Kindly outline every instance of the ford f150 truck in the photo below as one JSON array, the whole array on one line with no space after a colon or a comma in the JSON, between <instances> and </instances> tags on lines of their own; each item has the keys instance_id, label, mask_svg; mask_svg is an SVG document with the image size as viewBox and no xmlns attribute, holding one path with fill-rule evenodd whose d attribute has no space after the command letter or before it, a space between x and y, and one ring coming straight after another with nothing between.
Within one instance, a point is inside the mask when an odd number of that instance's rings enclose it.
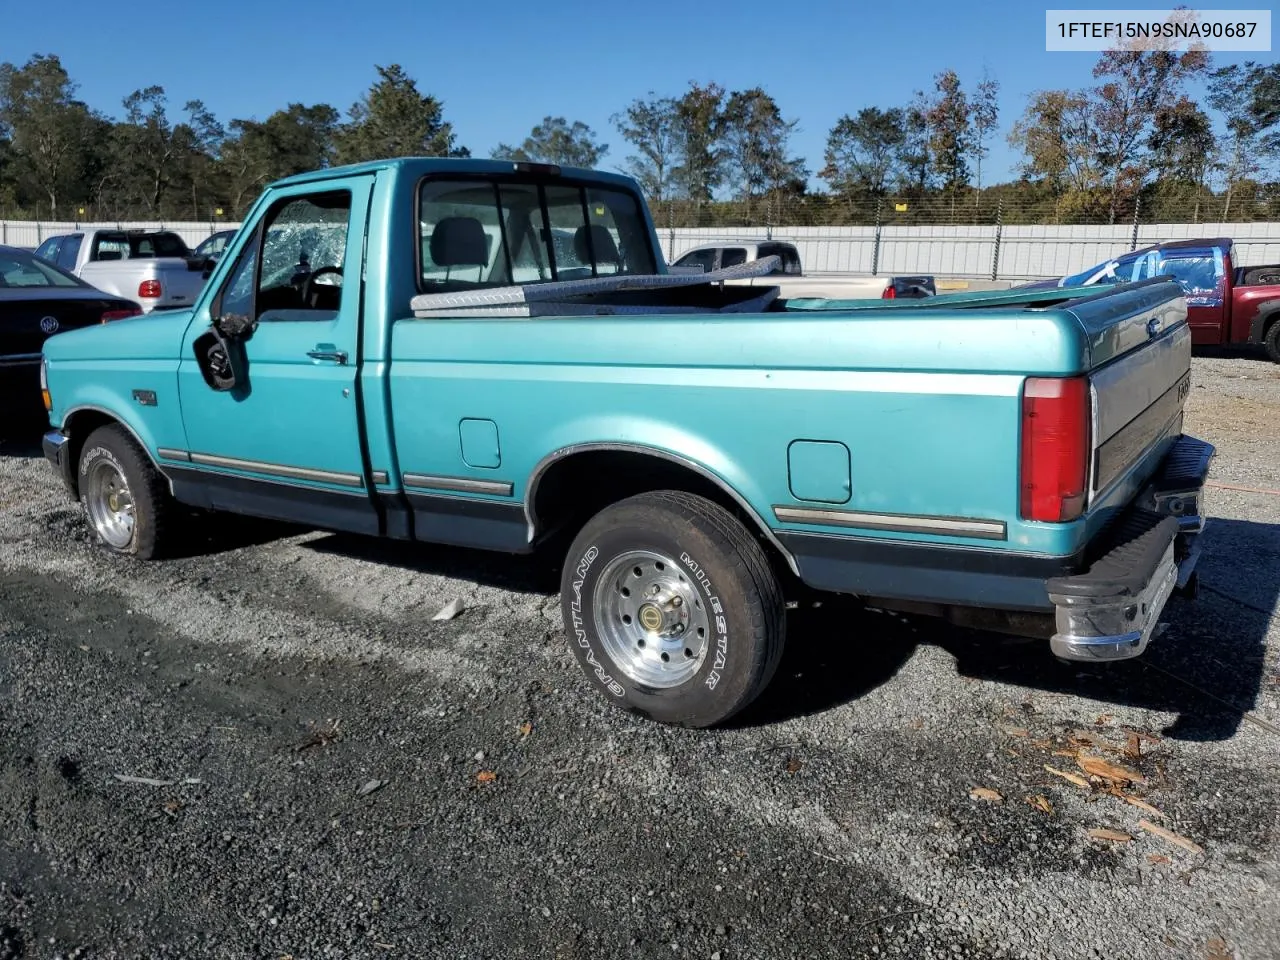
<instances>
[{"instance_id":1,"label":"ford f150 truck","mask_svg":"<svg viewBox=\"0 0 1280 960\"><path fill-rule=\"evenodd\" d=\"M785 301L776 288L723 282L768 273L775 259L695 276L666 272L649 212L633 179L601 172L506 161L406 158L299 174L269 186L225 251L193 309L53 336L45 343L41 384L52 425L43 449L106 550L142 559L161 557L179 535L178 506L288 520L322 529L515 553L542 552L561 567L561 603L568 644L592 684L611 702L659 721L694 726L719 724L751 702L772 678L783 648L789 592L809 587L1043 640L1058 657L1095 662L1137 656L1148 646L1173 591L1191 591L1203 514L1201 491L1214 448L1182 432L1192 342L1182 287L1167 277L1116 287L940 296L921 300Z\"/></svg>"},{"instance_id":2,"label":"ford f150 truck","mask_svg":"<svg viewBox=\"0 0 1280 960\"><path fill-rule=\"evenodd\" d=\"M1023 285L1020 290L1132 282L1160 275L1172 276L1181 283L1187 296L1193 343L1205 345L1263 344L1270 359L1280 364L1280 264L1245 267L1235 266L1234 242L1229 238L1179 240L1146 247L1099 263L1084 271L1063 278Z\"/></svg>"},{"instance_id":3,"label":"ford f150 truck","mask_svg":"<svg viewBox=\"0 0 1280 960\"><path fill-rule=\"evenodd\" d=\"M180 236L170 231L134 229L87 229L79 232L49 237L35 251L36 255L57 265L104 292L138 302L144 311L190 307L205 281L206 259L194 257Z\"/></svg>"}]
</instances>

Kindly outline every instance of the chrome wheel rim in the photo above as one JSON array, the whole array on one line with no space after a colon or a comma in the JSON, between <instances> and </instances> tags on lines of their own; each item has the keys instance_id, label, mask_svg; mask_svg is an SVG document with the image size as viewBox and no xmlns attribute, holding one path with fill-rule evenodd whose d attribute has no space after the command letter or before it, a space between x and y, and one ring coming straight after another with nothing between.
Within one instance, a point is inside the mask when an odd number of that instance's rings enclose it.
<instances>
[{"instance_id":1,"label":"chrome wheel rim","mask_svg":"<svg viewBox=\"0 0 1280 960\"><path fill-rule=\"evenodd\" d=\"M96 532L109 545L118 549L124 549L132 541L135 520L134 503L127 481L120 469L110 460L103 459L94 464L85 480L85 492L89 517Z\"/></svg>"},{"instance_id":2,"label":"chrome wheel rim","mask_svg":"<svg viewBox=\"0 0 1280 960\"><path fill-rule=\"evenodd\" d=\"M630 551L613 559L596 583L593 596L596 629L608 656L631 681L651 688L670 689L691 680L703 663L710 645L710 618L694 584L683 574L673 558L654 551Z\"/></svg>"}]
</instances>

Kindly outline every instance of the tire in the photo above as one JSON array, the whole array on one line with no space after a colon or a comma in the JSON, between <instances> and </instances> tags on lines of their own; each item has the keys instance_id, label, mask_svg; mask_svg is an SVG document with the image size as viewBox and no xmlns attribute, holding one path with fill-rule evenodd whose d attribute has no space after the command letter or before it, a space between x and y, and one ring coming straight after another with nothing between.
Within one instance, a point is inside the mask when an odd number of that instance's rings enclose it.
<instances>
[{"instance_id":1,"label":"tire","mask_svg":"<svg viewBox=\"0 0 1280 960\"><path fill-rule=\"evenodd\" d=\"M1244 271L1241 286L1270 285L1280 283L1280 267L1272 266L1251 269Z\"/></svg>"},{"instance_id":2,"label":"tire","mask_svg":"<svg viewBox=\"0 0 1280 960\"><path fill-rule=\"evenodd\" d=\"M170 531L177 510L164 478L151 462L146 453L123 427L112 423L94 430L85 441L77 468L80 499L94 537L101 547L112 553L148 560L163 556L171 541Z\"/></svg>"},{"instance_id":3,"label":"tire","mask_svg":"<svg viewBox=\"0 0 1280 960\"><path fill-rule=\"evenodd\" d=\"M562 612L571 647L591 683L617 707L662 723L705 728L722 723L751 703L773 678L785 642L785 603L781 586L761 545L736 517L709 500L679 491L656 491L629 497L602 510L585 525L572 544L561 577Z\"/></svg>"},{"instance_id":4,"label":"tire","mask_svg":"<svg viewBox=\"0 0 1280 960\"><path fill-rule=\"evenodd\" d=\"M1278 318L1271 320L1271 324L1263 339L1264 344L1268 357L1274 362L1280 364L1280 316Z\"/></svg>"}]
</instances>

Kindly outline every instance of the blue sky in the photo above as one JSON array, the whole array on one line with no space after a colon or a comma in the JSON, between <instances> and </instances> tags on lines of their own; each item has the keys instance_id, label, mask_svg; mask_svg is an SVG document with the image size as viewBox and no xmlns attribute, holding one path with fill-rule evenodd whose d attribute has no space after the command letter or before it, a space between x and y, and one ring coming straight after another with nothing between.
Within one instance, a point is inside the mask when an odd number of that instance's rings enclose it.
<instances>
[{"instance_id":1,"label":"blue sky","mask_svg":"<svg viewBox=\"0 0 1280 960\"><path fill-rule=\"evenodd\" d=\"M223 122L235 117L260 119L290 101L330 103L344 113L375 78L374 64L401 63L423 90L440 98L461 142L482 157L501 141L518 142L546 114L589 123L611 148L602 166L620 164L629 150L608 119L637 95L680 93L690 80L719 83L730 89L762 85L800 126L793 148L819 170L827 132L840 116L870 105L902 105L941 69L954 68L971 90L986 67L1001 84L1000 130L984 168L984 182L1010 177L1017 159L1003 138L1035 89L1089 85L1096 53L1045 53L1044 5L1000 0L983 4L736 0L713 4L654 2L638 5L567 0L540 3L491 0L483 3L395 0L293 0L228 0L202 5L169 4L144 14L126 6L69 0L7 21L0 37L0 60L21 63L34 53L57 53L79 86L81 99L114 116L121 112L120 101L136 87L163 85L176 112L187 99L200 98ZM1218 64L1251 56L1217 54ZM1160 9L1129 0L1125 7Z\"/></svg>"}]
</instances>

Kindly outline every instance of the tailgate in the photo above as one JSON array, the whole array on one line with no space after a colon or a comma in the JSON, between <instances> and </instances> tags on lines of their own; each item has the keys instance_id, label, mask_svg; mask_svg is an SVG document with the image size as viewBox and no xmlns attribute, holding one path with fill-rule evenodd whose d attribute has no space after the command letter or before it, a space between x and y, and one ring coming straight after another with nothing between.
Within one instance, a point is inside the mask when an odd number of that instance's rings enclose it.
<instances>
[{"instance_id":1,"label":"tailgate","mask_svg":"<svg viewBox=\"0 0 1280 960\"><path fill-rule=\"evenodd\" d=\"M1190 388L1191 332L1187 322L1187 306L1182 287L1174 280L1159 278L1064 305L1083 325L1089 336L1090 381L1093 397L1092 462L1090 474L1090 504L1104 499L1121 483L1127 487L1147 481L1182 429L1183 407Z\"/></svg>"},{"instance_id":2,"label":"tailgate","mask_svg":"<svg viewBox=\"0 0 1280 960\"><path fill-rule=\"evenodd\" d=\"M161 282L161 296L153 305L166 308L178 308L191 306L204 285L204 259L183 260L172 258L156 261L158 278Z\"/></svg>"}]
</instances>

